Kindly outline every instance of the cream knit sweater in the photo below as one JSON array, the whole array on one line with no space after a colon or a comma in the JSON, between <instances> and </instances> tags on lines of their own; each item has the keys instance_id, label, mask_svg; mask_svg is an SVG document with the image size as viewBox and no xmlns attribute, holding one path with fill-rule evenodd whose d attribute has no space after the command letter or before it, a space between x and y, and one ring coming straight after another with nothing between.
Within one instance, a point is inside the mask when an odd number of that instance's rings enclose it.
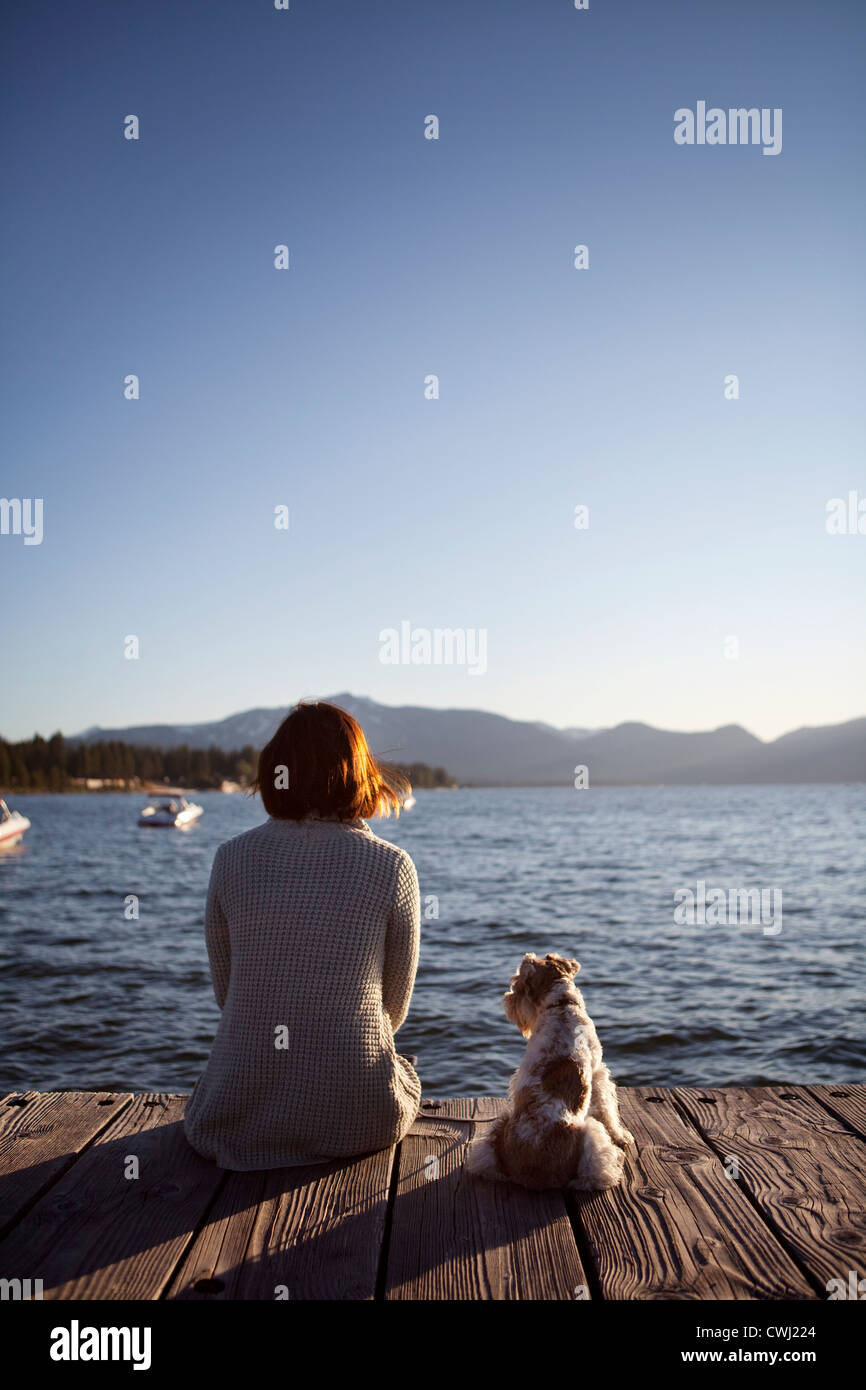
<instances>
[{"instance_id":1,"label":"cream knit sweater","mask_svg":"<svg viewBox=\"0 0 866 1390\"><path fill-rule=\"evenodd\" d=\"M226 1169L251 1170L302 1164L375 1151L401 1139L416 1116L422 1084L409 1062L395 1053L393 1035L407 1016L418 960L420 925L419 887L414 864L406 852L374 835L365 822L310 818L300 822L271 818L263 825L223 843L215 855L207 898L205 932L214 992L223 1013L207 1064L187 1104L183 1127L195 1151Z\"/></svg>"}]
</instances>

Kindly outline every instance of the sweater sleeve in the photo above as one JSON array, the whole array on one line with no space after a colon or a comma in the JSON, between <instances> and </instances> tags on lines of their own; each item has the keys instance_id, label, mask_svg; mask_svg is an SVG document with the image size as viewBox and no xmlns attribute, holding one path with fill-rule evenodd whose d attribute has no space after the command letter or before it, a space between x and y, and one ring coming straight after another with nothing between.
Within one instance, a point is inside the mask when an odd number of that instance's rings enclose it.
<instances>
[{"instance_id":1,"label":"sweater sleeve","mask_svg":"<svg viewBox=\"0 0 866 1390\"><path fill-rule=\"evenodd\" d=\"M218 850L213 863L208 890L205 915L205 937L215 998L219 1008L223 1008L229 984L230 970L230 946L228 924L220 898L220 888L222 876L222 862Z\"/></svg>"},{"instance_id":2,"label":"sweater sleeve","mask_svg":"<svg viewBox=\"0 0 866 1390\"><path fill-rule=\"evenodd\" d=\"M407 854L403 854L398 865L394 902L390 911L386 938L382 988L383 1006L390 1018L392 1030L395 1034L407 1016L417 969L420 944L420 896L417 875L413 862Z\"/></svg>"}]
</instances>

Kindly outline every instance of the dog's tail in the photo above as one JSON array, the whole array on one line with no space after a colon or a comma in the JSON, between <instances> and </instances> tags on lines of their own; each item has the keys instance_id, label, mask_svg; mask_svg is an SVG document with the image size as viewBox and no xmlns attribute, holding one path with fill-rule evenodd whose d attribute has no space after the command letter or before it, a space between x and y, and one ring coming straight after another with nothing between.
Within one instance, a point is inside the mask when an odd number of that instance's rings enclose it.
<instances>
[{"instance_id":1,"label":"dog's tail","mask_svg":"<svg viewBox=\"0 0 866 1390\"><path fill-rule=\"evenodd\" d=\"M508 1181L500 1166L497 1151L497 1139L502 1129L506 1117L500 1116L485 1128L486 1132L478 1133L469 1144L464 1162L464 1169L475 1176L488 1180Z\"/></svg>"},{"instance_id":2,"label":"dog's tail","mask_svg":"<svg viewBox=\"0 0 866 1390\"><path fill-rule=\"evenodd\" d=\"M582 1149L576 1177L569 1183L569 1187L577 1190L588 1191L599 1190L616 1186L621 1179L625 1157L624 1151L613 1143L607 1131L599 1121L589 1117L582 1126L584 1130Z\"/></svg>"}]
</instances>

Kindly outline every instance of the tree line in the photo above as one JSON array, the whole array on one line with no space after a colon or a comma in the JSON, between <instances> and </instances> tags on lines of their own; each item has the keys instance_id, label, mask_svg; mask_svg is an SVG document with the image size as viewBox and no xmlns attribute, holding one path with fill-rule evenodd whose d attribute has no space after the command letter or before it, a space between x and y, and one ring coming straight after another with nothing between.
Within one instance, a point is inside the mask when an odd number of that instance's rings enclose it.
<instances>
[{"instance_id":1,"label":"tree line","mask_svg":"<svg viewBox=\"0 0 866 1390\"><path fill-rule=\"evenodd\" d=\"M259 753L251 744L229 752L213 745L205 749L181 745L167 749L129 744L118 740L70 743L58 732L48 739L35 735L32 739L14 743L0 739L0 791L72 791L82 789L86 778L120 783L133 788L143 782L166 783L198 790L218 788L223 781L233 781L245 786L254 778ZM399 767L416 788L451 786L454 781L443 768L415 763Z\"/></svg>"}]
</instances>

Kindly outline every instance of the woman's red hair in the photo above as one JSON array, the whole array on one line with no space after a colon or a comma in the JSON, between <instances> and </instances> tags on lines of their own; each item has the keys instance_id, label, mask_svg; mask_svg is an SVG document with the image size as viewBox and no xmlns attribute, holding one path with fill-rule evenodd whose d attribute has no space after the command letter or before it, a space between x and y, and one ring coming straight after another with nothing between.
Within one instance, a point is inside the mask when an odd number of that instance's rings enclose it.
<instances>
[{"instance_id":1,"label":"woman's red hair","mask_svg":"<svg viewBox=\"0 0 866 1390\"><path fill-rule=\"evenodd\" d=\"M412 788L405 775L374 758L360 724L346 711L325 701L296 704L259 756L258 773L251 790L259 792L266 810L275 818L299 820L311 814L349 820L397 814Z\"/></svg>"}]
</instances>

